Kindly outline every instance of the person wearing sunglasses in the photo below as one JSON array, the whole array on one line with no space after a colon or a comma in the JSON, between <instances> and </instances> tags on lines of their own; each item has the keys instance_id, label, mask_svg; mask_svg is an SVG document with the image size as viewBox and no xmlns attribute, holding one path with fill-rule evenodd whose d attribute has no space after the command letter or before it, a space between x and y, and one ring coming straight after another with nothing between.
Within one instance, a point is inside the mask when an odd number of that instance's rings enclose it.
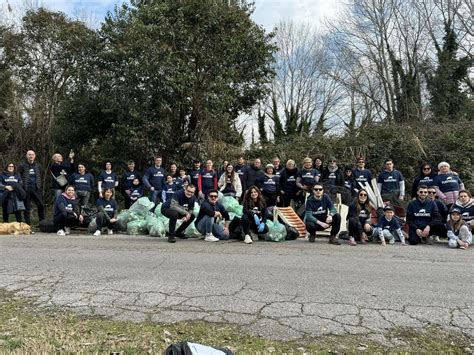
<instances>
[{"instance_id":1,"label":"person wearing sunglasses","mask_svg":"<svg viewBox=\"0 0 474 355\"><path fill-rule=\"evenodd\" d=\"M417 192L417 199L410 201L407 207L407 221L409 228L409 242L412 246L422 242L424 243L428 242L432 243L431 235L432 237L434 235L431 228L435 223L440 221L441 219L438 209L435 202L428 198L428 187L424 185L419 185Z\"/></svg>"},{"instance_id":2,"label":"person wearing sunglasses","mask_svg":"<svg viewBox=\"0 0 474 355\"><path fill-rule=\"evenodd\" d=\"M349 235L349 244L353 246L357 245L357 241L366 244L368 240L368 236L372 235L373 229L371 222L371 214L374 209L368 200L368 194L366 190L360 189L356 197L349 207L347 216Z\"/></svg>"},{"instance_id":3,"label":"person wearing sunglasses","mask_svg":"<svg viewBox=\"0 0 474 355\"><path fill-rule=\"evenodd\" d=\"M417 190L419 185L424 185L428 187L429 187L433 186L435 175L436 177L436 172L434 172L430 164L428 163L423 163L420 167L420 172L413 182L411 194L412 199L416 199L417 197Z\"/></svg>"},{"instance_id":4,"label":"person wearing sunglasses","mask_svg":"<svg viewBox=\"0 0 474 355\"><path fill-rule=\"evenodd\" d=\"M315 242L316 232L325 230L331 227L329 242L330 244L339 245L341 244L337 236L340 229L341 217L337 212L331 200L328 195L324 193L322 184L316 183L313 188L313 195L307 199L305 207L305 222L306 228L309 234L309 242Z\"/></svg>"},{"instance_id":5,"label":"person wearing sunglasses","mask_svg":"<svg viewBox=\"0 0 474 355\"><path fill-rule=\"evenodd\" d=\"M3 219L3 223L9 223L9 214L14 214L17 222L22 222L22 218L21 213L24 209L24 200L26 196L26 193L22 185L22 181L20 175L16 173L15 164L11 162L6 165L3 173L0 176L0 204L2 205Z\"/></svg>"},{"instance_id":6,"label":"person wearing sunglasses","mask_svg":"<svg viewBox=\"0 0 474 355\"><path fill-rule=\"evenodd\" d=\"M187 239L184 232L189 225L194 221L195 217L193 213L193 209L197 201L195 194L196 189L194 185L190 184L185 187L185 188L178 191L162 205L161 212L165 217L169 218L169 230L168 243L176 243L176 237L182 239ZM176 231L177 219L181 219L182 223Z\"/></svg>"},{"instance_id":7,"label":"person wearing sunglasses","mask_svg":"<svg viewBox=\"0 0 474 355\"><path fill-rule=\"evenodd\" d=\"M218 200L218 191L214 189L209 191L208 190L207 198L201 205L195 224L197 230L204 235L204 240L208 242L216 242L220 240L225 240L230 238L229 230L230 218L228 213L223 206ZM219 224L220 220L224 220L224 225Z\"/></svg>"},{"instance_id":8,"label":"person wearing sunglasses","mask_svg":"<svg viewBox=\"0 0 474 355\"><path fill-rule=\"evenodd\" d=\"M342 170L338 167L337 163L337 159L334 157L330 157L328 161L327 166L322 172L321 178L324 185L328 187L332 197L333 194L335 198L336 187L344 187L344 175Z\"/></svg>"}]
</instances>

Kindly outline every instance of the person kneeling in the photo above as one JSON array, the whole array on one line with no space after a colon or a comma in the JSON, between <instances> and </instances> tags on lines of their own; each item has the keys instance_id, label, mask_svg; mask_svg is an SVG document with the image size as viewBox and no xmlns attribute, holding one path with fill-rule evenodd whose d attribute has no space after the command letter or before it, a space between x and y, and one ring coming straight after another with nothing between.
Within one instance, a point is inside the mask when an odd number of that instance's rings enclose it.
<instances>
[{"instance_id":1,"label":"person kneeling","mask_svg":"<svg viewBox=\"0 0 474 355\"><path fill-rule=\"evenodd\" d=\"M217 190L213 189L207 192L207 198L201 205L199 213L195 223L195 226L198 231L205 236L204 240L210 242L216 242L220 240L225 240L230 238L229 230L230 218L228 213L220 202L218 202L218 194ZM222 219L226 220L223 226L217 223Z\"/></svg>"},{"instance_id":2,"label":"person kneeling","mask_svg":"<svg viewBox=\"0 0 474 355\"><path fill-rule=\"evenodd\" d=\"M305 215L305 220L306 228L309 233L309 242L315 242L316 231L322 231L330 227L331 227L329 242L330 244L339 245L341 244L337 236L340 229L341 217L337 212L329 196L323 192L323 187L320 183L316 183L313 188L313 195L308 198L306 202Z\"/></svg>"},{"instance_id":3,"label":"person kneeling","mask_svg":"<svg viewBox=\"0 0 474 355\"><path fill-rule=\"evenodd\" d=\"M64 236L70 233L70 228L78 225L83 223L83 216L80 214L76 197L75 193L75 189L73 185L68 185L63 193L58 196L55 202L54 211L54 223L58 236Z\"/></svg>"},{"instance_id":4,"label":"person kneeling","mask_svg":"<svg viewBox=\"0 0 474 355\"><path fill-rule=\"evenodd\" d=\"M265 200L260 190L255 186L251 186L244 196L243 206L242 225L245 235L244 242L250 245L253 241L253 237L257 238L257 235L262 235L268 233L269 229L265 222L267 221L268 210L266 206ZM250 236L252 232L254 235Z\"/></svg>"},{"instance_id":5,"label":"person kneeling","mask_svg":"<svg viewBox=\"0 0 474 355\"><path fill-rule=\"evenodd\" d=\"M102 198L97 199L96 204L98 211L96 218L97 229L93 233L94 236L101 236L102 229L106 227L109 235L113 235L113 228L117 220L117 214L118 210L116 201L112 198L114 190L111 188L107 188L102 190Z\"/></svg>"}]
</instances>

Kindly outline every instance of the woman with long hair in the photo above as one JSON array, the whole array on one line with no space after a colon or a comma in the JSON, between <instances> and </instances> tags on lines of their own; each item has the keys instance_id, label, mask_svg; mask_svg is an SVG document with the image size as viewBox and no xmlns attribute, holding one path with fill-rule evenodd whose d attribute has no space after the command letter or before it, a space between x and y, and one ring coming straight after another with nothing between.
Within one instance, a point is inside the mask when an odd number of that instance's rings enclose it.
<instances>
[{"instance_id":1,"label":"woman with long hair","mask_svg":"<svg viewBox=\"0 0 474 355\"><path fill-rule=\"evenodd\" d=\"M14 214L17 222L22 222L21 211L25 211L24 201L26 194L22 186L22 181L20 175L16 173L16 168L14 162L9 162L6 166L3 173L0 176L0 204L2 205L3 217L3 222L8 224L9 218L9 214Z\"/></svg>"},{"instance_id":2,"label":"woman with long hair","mask_svg":"<svg viewBox=\"0 0 474 355\"><path fill-rule=\"evenodd\" d=\"M467 249L472 242L472 234L462 217L461 212L458 208L453 208L450 213L450 217L448 221L446 226L448 231L448 247L453 248Z\"/></svg>"},{"instance_id":3,"label":"woman with long hair","mask_svg":"<svg viewBox=\"0 0 474 355\"><path fill-rule=\"evenodd\" d=\"M252 185L247 191L243 200L243 206L242 227L245 234L244 243L249 244L253 243L252 233L257 239L257 235L260 235L268 233L268 227L265 223L267 219L268 211L263 195L256 185Z\"/></svg>"},{"instance_id":4,"label":"woman with long hair","mask_svg":"<svg viewBox=\"0 0 474 355\"><path fill-rule=\"evenodd\" d=\"M240 200L242 193L242 187L239 175L235 172L233 164L227 164L224 173L222 173L219 179L218 184L219 191L225 196L232 196L239 200Z\"/></svg>"},{"instance_id":5,"label":"woman with long hair","mask_svg":"<svg viewBox=\"0 0 474 355\"><path fill-rule=\"evenodd\" d=\"M366 190L360 189L358 192L357 196L349 207L347 218L349 230L349 244L355 246L357 241L358 241L365 245L368 240L368 236L372 234L373 228L370 222L371 214L374 208L371 205L368 200L368 194Z\"/></svg>"}]
</instances>

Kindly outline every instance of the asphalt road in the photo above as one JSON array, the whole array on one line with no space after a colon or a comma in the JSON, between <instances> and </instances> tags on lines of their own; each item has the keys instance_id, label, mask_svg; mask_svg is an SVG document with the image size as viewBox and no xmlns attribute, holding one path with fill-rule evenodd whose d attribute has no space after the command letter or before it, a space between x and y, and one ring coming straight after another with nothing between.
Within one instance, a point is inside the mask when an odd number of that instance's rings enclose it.
<instances>
[{"instance_id":1,"label":"asphalt road","mask_svg":"<svg viewBox=\"0 0 474 355\"><path fill-rule=\"evenodd\" d=\"M473 247L465 251L448 249L445 245L395 246L359 245L355 247L329 245L324 238L312 244L304 240L280 243L260 242L248 246L236 241L209 243L199 240L180 240L175 244L169 244L164 239L132 236L101 236L75 235L64 237L37 234L33 236L0 236L0 287L24 296L35 297L39 306L60 306L81 314L94 314L135 321L173 322L187 320L203 320L238 324L255 334L274 339L297 339L304 336L363 334L379 339L384 332L397 327L419 328L433 324L449 331L463 332L474 338L474 318Z\"/></svg>"}]
</instances>

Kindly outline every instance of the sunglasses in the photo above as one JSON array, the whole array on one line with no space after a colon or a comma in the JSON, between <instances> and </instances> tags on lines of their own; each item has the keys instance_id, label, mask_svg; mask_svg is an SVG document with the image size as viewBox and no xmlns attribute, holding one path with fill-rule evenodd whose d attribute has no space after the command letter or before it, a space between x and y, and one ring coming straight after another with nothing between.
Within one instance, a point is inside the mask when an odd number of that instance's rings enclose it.
<instances>
[{"instance_id":1,"label":"sunglasses","mask_svg":"<svg viewBox=\"0 0 474 355\"><path fill-rule=\"evenodd\" d=\"M209 197L213 199L218 197L218 195L209 195Z\"/></svg>"},{"instance_id":2,"label":"sunglasses","mask_svg":"<svg viewBox=\"0 0 474 355\"><path fill-rule=\"evenodd\" d=\"M424 171L427 171L432 169L428 167L427 168L423 168Z\"/></svg>"},{"instance_id":3,"label":"sunglasses","mask_svg":"<svg viewBox=\"0 0 474 355\"><path fill-rule=\"evenodd\" d=\"M436 191L429 191L428 194L432 195L436 194Z\"/></svg>"},{"instance_id":4,"label":"sunglasses","mask_svg":"<svg viewBox=\"0 0 474 355\"><path fill-rule=\"evenodd\" d=\"M419 191L420 194L428 194L428 192L426 191Z\"/></svg>"},{"instance_id":5,"label":"sunglasses","mask_svg":"<svg viewBox=\"0 0 474 355\"><path fill-rule=\"evenodd\" d=\"M321 188L314 188L313 191L323 191L323 189Z\"/></svg>"},{"instance_id":6,"label":"sunglasses","mask_svg":"<svg viewBox=\"0 0 474 355\"><path fill-rule=\"evenodd\" d=\"M361 197L367 196L367 194L359 194L359 196L363 196Z\"/></svg>"}]
</instances>

